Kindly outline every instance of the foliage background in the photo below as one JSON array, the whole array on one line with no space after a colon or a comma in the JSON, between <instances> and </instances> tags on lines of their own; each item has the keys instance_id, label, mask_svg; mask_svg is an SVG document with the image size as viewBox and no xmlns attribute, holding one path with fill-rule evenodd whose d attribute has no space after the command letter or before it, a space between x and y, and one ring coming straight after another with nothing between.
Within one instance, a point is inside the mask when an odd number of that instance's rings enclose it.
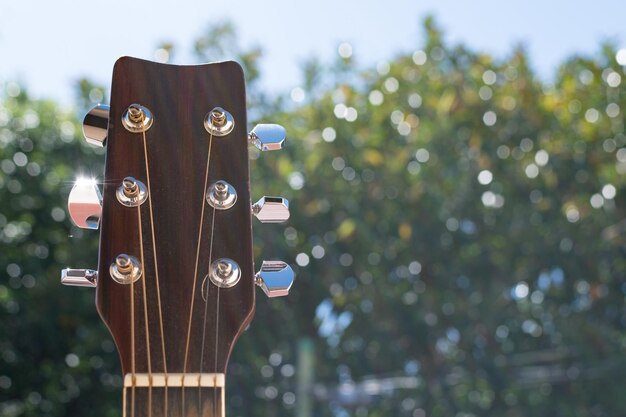
<instances>
[{"instance_id":1,"label":"foliage background","mask_svg":"<svg viewBox=\"0 0 626 417\"><path fill-rule=\"evenodd\" d=\"M299 279L286 300L258 301L256 322L238 343L229 371L229 416L283 415L314 416L615 416L626 410L624 359L625 342L624 177L626 170L622 80L626 58L611 45L601 45L594 57L574 56L563 63L550 83L536 77L521 46L500 61L465 46L446 44L432 18L424 21L425 43L374 68L360 68L345 49L335 62L303 62L303 87L294 97L270 97L256 85L260 48L238 48L232 26L213 26L194 46L199 62L236 56L248 72L251 118L287 125L292 142L282 153L261 156L252 150L253 194L277 194L289 198L293 212L288 226L256 226L255 249L258 261L264 252L293 261ZM120 415L120 375L114 346L93 308L93 292L58 285L59 270L66 265L96 265L98 234L74 228L65 213L65 201L79 165L84 174L102 175L103 152L86 146L80 137L79 117L92 103L105 100L103 88L83 79L77 85L76 109L69 111L50 101L30 99L23 85L5 83L0 104L0 416L49 416ZM303 374L313 371L315 384L307 386ZM160 47L175 55L171 44Z\"/></svg>"}]
</instances>

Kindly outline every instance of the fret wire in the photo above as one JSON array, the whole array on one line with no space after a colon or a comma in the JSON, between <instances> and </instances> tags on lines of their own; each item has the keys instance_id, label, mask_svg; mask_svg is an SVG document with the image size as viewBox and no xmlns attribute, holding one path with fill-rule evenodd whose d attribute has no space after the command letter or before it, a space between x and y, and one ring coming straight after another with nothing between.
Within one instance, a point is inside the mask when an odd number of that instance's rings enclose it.
<instances>
[{"instance_id":1,"label":"fret wire","mask_svg":"<svg viewBox=\"0 0 626 417\"><path fill-rule=\"evenodd\" d=\"M165 394L164 415L167 417L168 407L168 403L167 392L168 388L167 383L167 365L164 335L164 328L163 324L159 277L156 246L156 239L152 204L149 163L147 148L146 132L143 129L142 136L146 174L146 181L148 192L148 202L150 218L151 233L152 237L153 257L155 272L159 321L160 332L161 336L161 344L163 360L163 371L165 375ZM144 265L142 260L142 265Z\"/></svg>"},{"instance_id":2,"label":"fret wire","mask_svg":"<svg viewBox=\"0 0 626 417\"><path fill-rule=\"evenodd\" d=\"M185 374L187 371L188 358L193 312L193 308L195 301L195 292L197 284L197 277L199 262L200 251L202 232L204 220L205 204L208 185L209 173L212 147L213 133L210 132L209 137L208 152L205 177L204 188L201 204L201 212L198 236L197 243L196 258L194 272L188 324L186 343L185 350L183 372L183 379L185 378ZM185 405L184 382L181 394L182 415L184 416Z\"/></svg>"}]
</instances>

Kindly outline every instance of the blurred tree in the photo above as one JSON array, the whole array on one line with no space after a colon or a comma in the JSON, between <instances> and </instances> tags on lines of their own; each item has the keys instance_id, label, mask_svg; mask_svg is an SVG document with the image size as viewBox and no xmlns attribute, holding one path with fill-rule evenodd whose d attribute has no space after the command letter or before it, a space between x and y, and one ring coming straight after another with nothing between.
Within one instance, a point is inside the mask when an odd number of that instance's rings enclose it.
<instances>
[{"instance_id":1,"label":"blurred tree","mask_svg":"<svg viewBox=\"0 0 626 417\"><path fill-rule=\"evenodd\" d=\"M231 22L224 22L209 27L204 35L198 37L194 44L194 54L198 62L211 62L227 60L235 60L243 67L246 80L247 102L251 110L253 115L264 114L271 114L277 110L275 107L270 105L269 100L265 93L259 89L258 83L260 72L259 61L262 55L262 50L259 46L255 46L248 49L242 49L238 42L235 28Z\"/></svg>"},{"instance_id":2,"label":"blurred tree","mask_svg":"<svg viewBox=\"0 0 626 417\"><path fill-rule=\"evenodd\" d=\"M97 258L97 235L70 226L66 213L66 198L76 175L98 175L102 170L102 157L82 143L79 137L80 129L73 114L68 114L52 102L31 99L17 84L9 83L4 86L0 110L0 297L0 416L84 415L95 409L101 416L116 416L119 411L116 402L121 381L112 341L101 325L93 306L93 292L73 291L58 285L59 267L69 264L94 264ZM102 100L102 92L83 80L78 86L84 100L79 102L81 106L92 97L94 102Z\"/></svg>"},{"instance_id":3,"label":"blurred tree","mask_svg":"<svg viewBox=\"0 0 626 417\"><path fill-rule=\"evenodd\" d=\"M255 237L255 252L295 260L299 276L289 299L258 302L255 322L238 343L229 370L229 416L296 415L297 381L302 346L315 353L314 416L614 416L626 409L623 348L625 344L624 177L626 166L622 82L624 72L613 45L604 45L595 57L573 57L563 64L550 84L537 78L522 47L503 60L446 43L433 19L426 19L424 45L365 71L356 66L351 45L341 45L336 63L305 62L301 90L290 97L263 98L264 108L254 117L284 124L292 139L287 150L262 156L252 149L253 191L289 197L293 211L288 226L265 226ZM63 207L78 160L100 174L102 161L79 145L76 122L52 103L29 100L16 84L6 84L0 106L0 301L0 415L5 416L73 416L90 414L119 415L119 369L110 339L95 316L91 292L59 287L57 270L66 264L95 264L96 235L72 228ZM195 45L200 61L235 56L244 61L251 81L257 79L260 50L226 49L237 44L233 28L226 24L211 29ZM80 84L83 100L92 101L102 90L84 81Z\"/></svg>"}]
</instances>

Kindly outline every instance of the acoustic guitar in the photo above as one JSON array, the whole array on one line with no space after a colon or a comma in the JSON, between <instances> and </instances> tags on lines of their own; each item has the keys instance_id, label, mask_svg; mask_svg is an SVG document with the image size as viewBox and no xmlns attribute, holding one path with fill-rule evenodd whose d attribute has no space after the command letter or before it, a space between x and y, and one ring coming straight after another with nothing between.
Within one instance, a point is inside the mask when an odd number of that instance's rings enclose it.
<instances>
[{"instance_id":1,"label":"acoustic guitar","mask_svg":"<svg viewBox=\"0 0 626 417\"><path fill-rule=\"evenodd\" d=\"M131 417L223 417L227 364L235 342L252 320L255 308L255 284L271 297L287 295L295 275L288 264L278 261L264 261L258 272L254 272L252 242L252 215L266 223L285 222L289 217L288 201L284 198L266 196L251 205L248 146L255 146L264 151L280 150L285 144L285 128L274 124L262 124L247 132L245 81L242 68L234 61L192 66L177 66L124 57L116 62L113 73L110 106L98 105L87 114L82 125L87 142L107 148L102 192L95 180L79 178L69 194L68 209L73 222L79 227L100 230L98 270L64 268L61 278L63 284L96 288L96 308L113 337L120 356L123 375L123 415Z\"/></svg>"}]
</instances>

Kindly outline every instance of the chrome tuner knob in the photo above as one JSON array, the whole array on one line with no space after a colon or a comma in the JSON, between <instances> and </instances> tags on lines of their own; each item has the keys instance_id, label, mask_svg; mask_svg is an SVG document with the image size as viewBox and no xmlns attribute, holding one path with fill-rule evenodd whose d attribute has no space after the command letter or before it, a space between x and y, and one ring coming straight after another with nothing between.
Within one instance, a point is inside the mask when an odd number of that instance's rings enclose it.
<instances>
[{"instance_id":1,"label":"chrome tuner knob","mask_svg":"<svg viewBox=\"0 0 626 417\"><path fill-rule=\"evenodd\" d=\"M290 218L289 203L287 199L280 197L274 197L264 196L252 205L252 213L263 223L280 223L285 221Z\"/></svg>"},{"instance_id":2,"label":"chrome tuner knob","mask_svg":"<svg viewBox=\"0 0 626 417\"><path fill-rule=\"evenodd\" d=\"M99 104L90 110L85 116L83 122L83 133L86 140L89 144L100 147L105 146L107 137L110 106Z\"/></svg>"},{"instance_id":3,"label":"chrome tuner knob","mask_svg":"<svg viewBox=\"0 0 626 417\"><path fill-rule=\"evenodd\" d=\"M285 128L277 124L257 124L248 135L248 141L262 151L280 150L284 147L286 139L286 132Z\"/></svg>"},{"instance_id":4,"label":"chrome tuner knob","mask_svg":"<svg viewBox=\"0 0 626 417\"><path fill-rule=\"evenodd\" d=\"M288 295L290 289L294 281L294 273L292 269L287 263L280 261L263 261L260 271L256 274L255 279L256 283L265 293L269 297L278 297Z\"/></svg>"},{"instance_id":5,"label":"chrome tuner knob","mask_svg":"<svg viewBox=\"0 0 626 417\"><path fill-rule=\"evenodd\" d=\"M70 192L68 199L68 206L69 214L76 226L87 229L98 229L100 221L102 209L102 196L94 180L78 179Z\"/></svg>"},{"instance_id":6,"label":"chrome tuner knob","mask_svg":"<svg viewBox=\"0 0 626 417\"><path fill-rule=\"evenodd\" d=\"M61 283L68 286L91 287L96 287L97 285L98 272L94 270L86 269L78 269L66 268L61 271Z\"/></svg>"}]
</instances>

